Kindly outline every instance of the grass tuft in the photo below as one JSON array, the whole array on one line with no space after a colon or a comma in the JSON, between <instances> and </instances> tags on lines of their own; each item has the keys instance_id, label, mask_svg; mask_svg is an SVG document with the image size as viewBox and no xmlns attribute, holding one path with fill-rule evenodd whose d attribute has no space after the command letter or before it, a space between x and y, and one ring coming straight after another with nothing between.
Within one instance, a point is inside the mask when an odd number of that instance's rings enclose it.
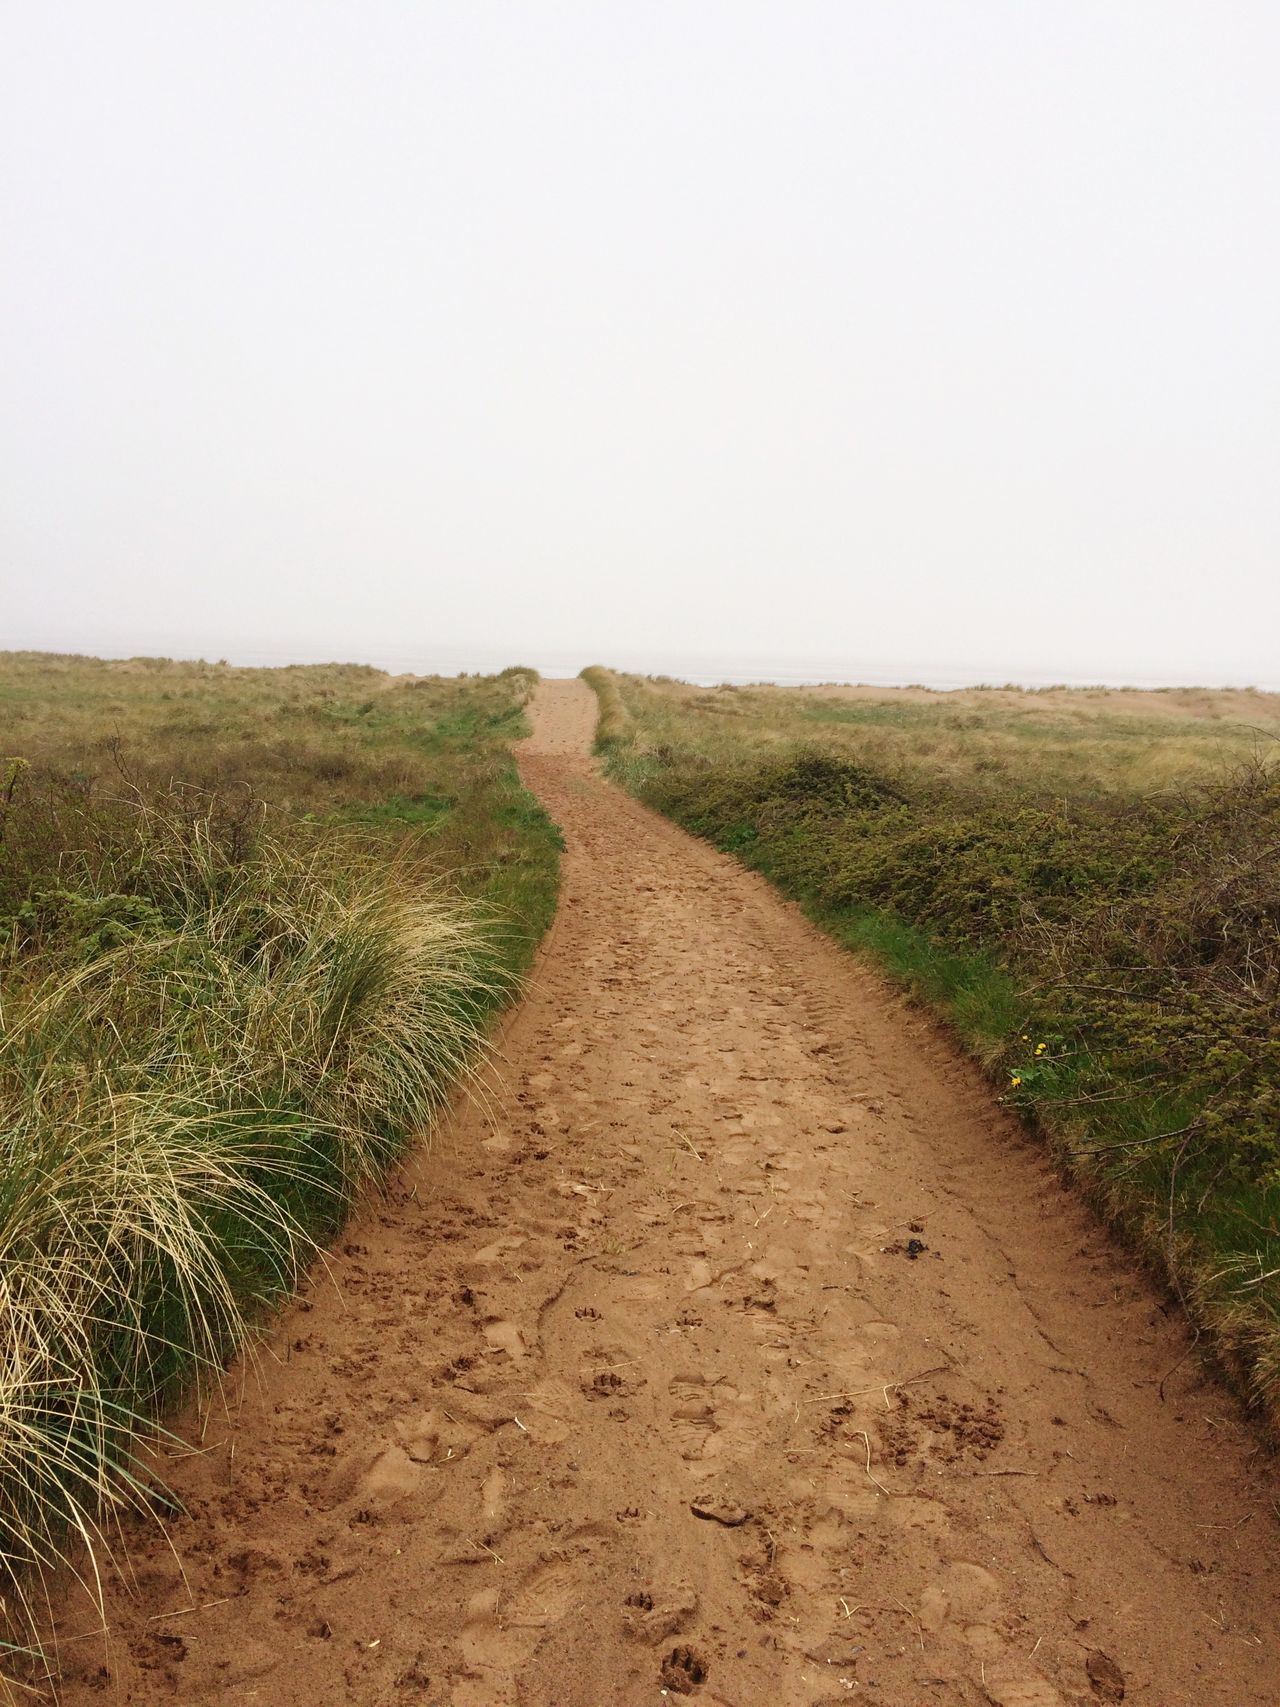
<instances>
[{"instance_id":1,"label":"grass tuft","mask_svg":"<svg viewBox=\"0 0 1280 1707\"><path fill-rule=\"evenodd\" d=\"M624 702L615 675L601 666L588 666L580 672L581 678L591 686L597 697L598 707L595 750L604 755L628 742L634 731L633 719Z\"/></svg>"},{"instance_id":2,"label":"grass tuft","mask_svg":"<svg viewBox=\"0 0 1280 1707\"><path fill-rule=\"evenodd\" d=\"M232 867L215 853L207 822L183 812L166 818L152 800L136 828L154 902L121 941L104 949L97 934L76 936L83 960L64 942L47 975L26 980L6 1003L0 1033L0 1293L5 1331L0 1341L0 1560L12 1580L57 1561L68 1536L101 1540L103 1522L138 1504L141 1482L132 1444L192 1381L215 1380L252 1320L293 1287L316 1249L473 1066L483 1046L485 1014L505 980L477 917L399 862L386 867L342 844L304 852L261 832L250 859Z\"/></svg>"}]
</instances>

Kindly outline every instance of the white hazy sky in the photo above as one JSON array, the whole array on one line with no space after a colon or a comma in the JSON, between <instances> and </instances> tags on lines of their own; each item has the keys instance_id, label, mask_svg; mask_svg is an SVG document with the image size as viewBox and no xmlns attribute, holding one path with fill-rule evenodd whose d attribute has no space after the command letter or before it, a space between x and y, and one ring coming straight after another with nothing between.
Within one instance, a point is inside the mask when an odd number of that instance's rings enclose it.
<instances>
[{"instance_id":1,"label":"white hazy sky","mask_svg":"<svg viewBox=\"0 0 1280 1707\"><path fill-rule=\"evenodd\" d=\"M665 664L682 659L847 660L854 673L1081 674L1095 678L1280 682L1280 6L1268 0L162 0L7 0L0 23L0 645L421 660L440 654Z\"/></svg>"}]
</instances>

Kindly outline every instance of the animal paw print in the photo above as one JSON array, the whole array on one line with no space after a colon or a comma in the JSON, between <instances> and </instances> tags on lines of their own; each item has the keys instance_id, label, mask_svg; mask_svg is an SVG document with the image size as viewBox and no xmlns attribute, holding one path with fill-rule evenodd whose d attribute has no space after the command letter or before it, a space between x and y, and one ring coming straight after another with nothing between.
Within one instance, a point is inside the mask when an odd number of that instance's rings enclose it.
<instances>
[{"instance_id":1,"label":"animal paw print","mask_svg":"<svg viewBox=\"0 0 1280 1707\"><path fill-rule=\"evenodd\" d=\"M694 1649L686 1645L679 1645L672 1649L662 1666L660 1676L662 1685L671 1692L681 1694L690 1694L708 1678L708 1665Z\"/></svg>"},{"instance_id":2,"label":"animal paw print","mask_svg":"<svg viewBox=\"0 0 1280 1707\"><path fill-rule=\"evenodd\" d=\"M588 1398L617 1400L633 1394L642 1383L635 1361L616 1349L595 1347L587 1354L592 1362L582 1371L581 1384Z\"/></svg>"}]
</instances>

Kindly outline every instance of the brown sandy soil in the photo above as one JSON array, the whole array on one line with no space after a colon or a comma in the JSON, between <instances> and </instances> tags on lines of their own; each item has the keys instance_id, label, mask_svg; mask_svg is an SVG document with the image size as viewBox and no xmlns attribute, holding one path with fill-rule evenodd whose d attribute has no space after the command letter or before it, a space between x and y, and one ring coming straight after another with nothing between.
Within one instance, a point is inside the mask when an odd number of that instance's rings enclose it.
<instances>
[{"instance_id":1,"label":"brown sandy soil","mask_svg":"<svg viewBox=\"0 0 1280 1707\"><path fill-rule=\"evenodd\" d=\"M948 1045L756 879L598 780L587 757L594 701L579 682L542 687L523 770L567 835L562 908L526 1000L503 1035L504 1069L485 1106L470 1105L345 1237L331 1268L277 1324L234 1417L221 1408L190 1424L191 1451L166 1466L189 1511L164 1540L134 1537L132 1591L110 1584L105 1649L86 1602L59 1614L68 1702L477 1707L647 1707L683 1693L719 1707L872 1702L888 1707L1044 1707L1123 1700L1146 1707L1276 1707L1279 1568L1274 1474L1230 1401L1189 1352L1183 1330Z\"/></svg>"}]
</instances>

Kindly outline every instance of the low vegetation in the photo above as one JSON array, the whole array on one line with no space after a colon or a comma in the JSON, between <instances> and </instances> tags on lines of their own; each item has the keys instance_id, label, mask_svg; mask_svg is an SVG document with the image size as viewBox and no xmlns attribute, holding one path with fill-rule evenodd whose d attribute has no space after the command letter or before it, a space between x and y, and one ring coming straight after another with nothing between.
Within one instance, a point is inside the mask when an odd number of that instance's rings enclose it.
<instances>
[{"instance_id":1,"label":"low vegetation","mask_svg":"<svg viewBox=\"0 0 1280 1707\"><path fill-rule=\"evenodd\" d=\"M1019 694L1006 690L949 695L694 688L604 673L597 677L622 704L611 720L630 732L602 747L615 775L646 801L766 874L842 942L871 956L915 995L937 1007L994 1076L1004 1097L1047 1135L1066 1164L1160 1270L1235 1376L1280 1428L1280 767L1276 762L1280 709L1275 696L1252 694Z\"/></svg>"},{"instance_id":2,"label":"low vegetation","mask_svg":"<svg viewBox=\"0 0 1280 1707\"><path fill-rule=\"evenodd\" d=\"M218 1375L254 1320L293 1286L306 1263L475 1064L492 1008L510 993L554 907L558 836L515 777L510 748L534 677L396 679L362 668L267 670L0 654L0 967L0 1578L15 1641L30 1583L78 1535L94 1547L123 1513L158 1497L137 1464L136 1441L180 1394Z\"/></svg>"},{"instance_id":3,"label":"low vegetation","mask_svg":"<svg viewBox=\"0 0 1280 1707\"><path fill-rule=\"evenodd\" d=\"M590 666L582 671L582 677L595 692L597 700L596 749L602 753L615 753L623 749L634 733L634 722L625 704L616 678L612 672L600 666Z\"/></svg>"}]
</instances>

